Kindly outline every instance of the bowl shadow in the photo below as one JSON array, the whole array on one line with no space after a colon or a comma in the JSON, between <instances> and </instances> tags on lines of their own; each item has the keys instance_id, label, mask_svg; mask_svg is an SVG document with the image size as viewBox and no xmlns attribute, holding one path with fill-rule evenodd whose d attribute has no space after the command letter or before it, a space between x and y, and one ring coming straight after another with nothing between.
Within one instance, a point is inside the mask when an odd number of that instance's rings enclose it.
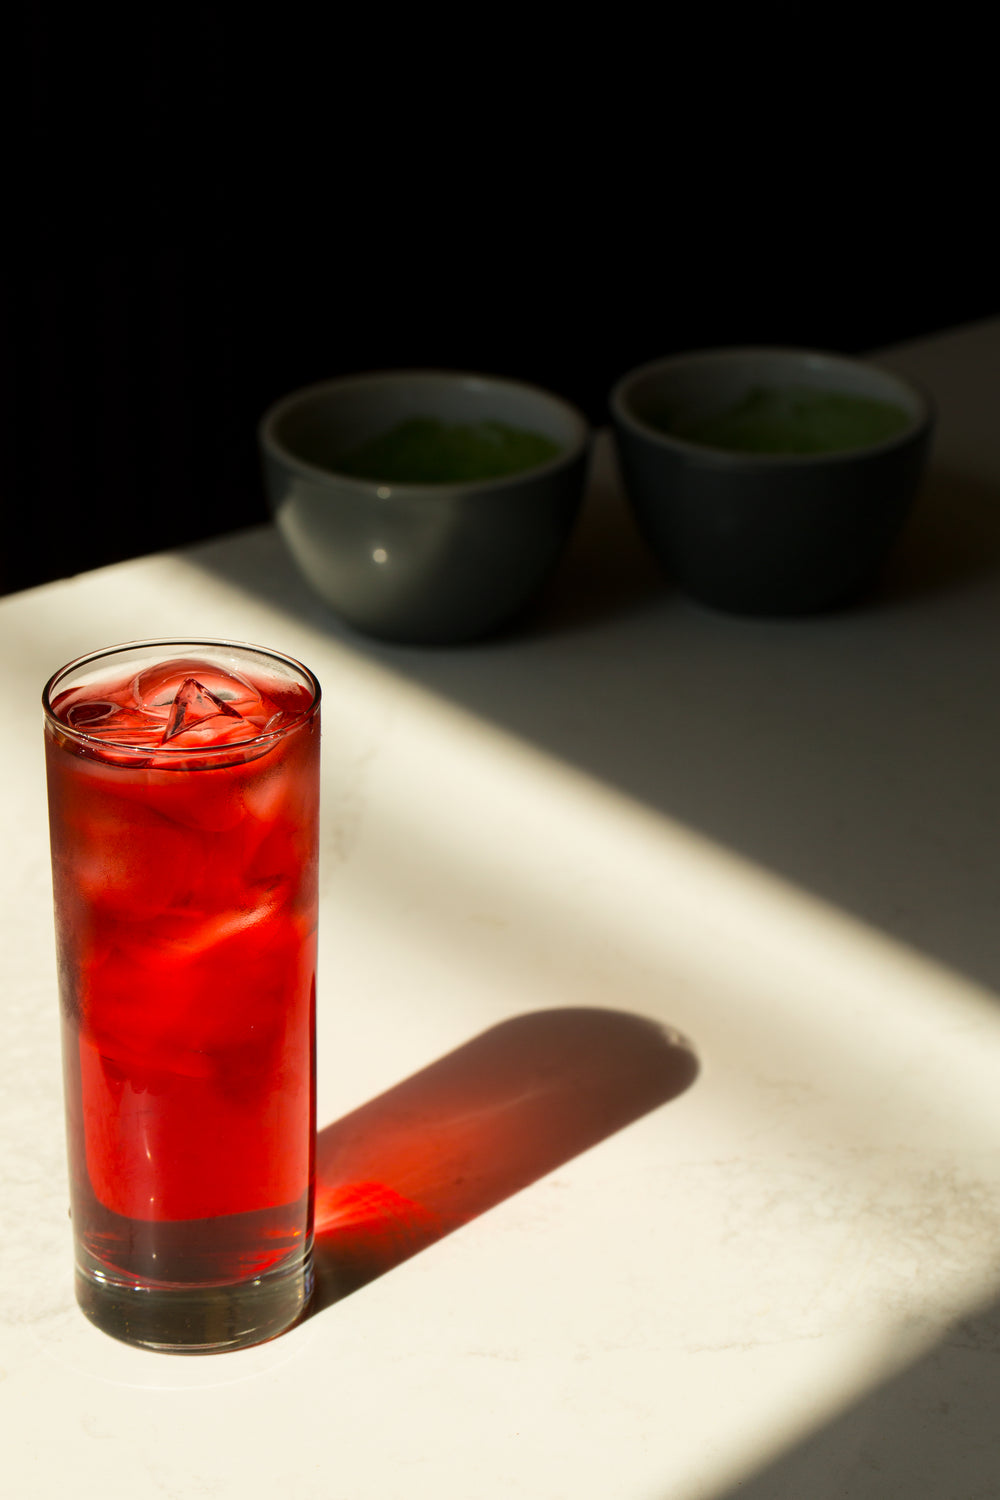
<instances>
[{"instance_id":1,"label":"bowl shadow","mask_svg":"<svg viewBox=\"0 0 1000 1500\"><path fill-rule=\"evenodd\" d=\"M972 475L940 468L931 470L912 517L886 566L879 590L881 603L891 605L902 604L925 596L947 593L1000 570L1000 490L995 484Z\"/></svg>"},{"instance_id":2,"label":"bowl shadow","mask_svg":"<svg viewBox=\"0 0 1000 1500\"><path fill-rule=\"evenodd\" d=\"M528 1013L493 1027L317 1133L316 1290L308 1313L314 1314L342 1299L607 1137L688 1089L698 1074L698 1060L687 1041L652 1020L626 1012L580 1007Z\"/></svg>"}]
</instances>

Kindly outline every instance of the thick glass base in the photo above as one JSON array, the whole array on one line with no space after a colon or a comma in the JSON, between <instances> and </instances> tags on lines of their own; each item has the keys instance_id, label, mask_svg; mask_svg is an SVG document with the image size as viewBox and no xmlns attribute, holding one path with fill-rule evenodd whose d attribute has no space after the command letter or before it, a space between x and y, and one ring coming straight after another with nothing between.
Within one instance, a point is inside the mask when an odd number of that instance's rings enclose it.
<instances>
[{"instance_id":1,"label":"thick glass base","mask_svg":"<svg viewBox=\"0 0 1000 1500\"><path fill-rule=\"evenodd\" d=\"M104 1266L77 1247L76 1296L83 1313L102 1331L124 1342L163 1352L189 1354L223 1352L263 1343L288 1330L306 1310L314 1288L312 1249L253 1280L197 1287L112 1278Z\"/></svg>"}]
</instances>

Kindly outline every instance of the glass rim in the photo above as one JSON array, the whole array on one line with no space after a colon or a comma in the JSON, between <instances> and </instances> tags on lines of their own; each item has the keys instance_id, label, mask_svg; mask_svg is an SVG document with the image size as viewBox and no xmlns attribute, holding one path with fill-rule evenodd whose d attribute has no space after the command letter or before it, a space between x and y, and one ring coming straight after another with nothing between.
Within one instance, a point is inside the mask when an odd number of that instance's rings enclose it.
<instances>
[{"instance_id":1,"label":"glass rim","mask_svg":"<svg viewBox=\"0 0 1000 1500\"><path fill-rule=\"evenodd\" d=\"M98 759L102 750L114 750L116 757L125 751L132 759L148 762L153 755L176 760L197 758L209 761L244 754L255 747L259 752L279 741L314 716L319 708L322 694L321 685L313 672L299 660L282 651L248 642L216 637L189 637L185 636L137 639L88 652L67 662L49 677L42 691L42 704L45 721L71 742L93 750ZM90 734L61 720L52 709L53 689L71 673L90 664L131 652L160 648L202 648L253 654L282 664L300 674L313 694L308 706L288 722L269 732L261 732L247 739L224 744L197 746L152 746Z\"/></svg>"}]
</instances>

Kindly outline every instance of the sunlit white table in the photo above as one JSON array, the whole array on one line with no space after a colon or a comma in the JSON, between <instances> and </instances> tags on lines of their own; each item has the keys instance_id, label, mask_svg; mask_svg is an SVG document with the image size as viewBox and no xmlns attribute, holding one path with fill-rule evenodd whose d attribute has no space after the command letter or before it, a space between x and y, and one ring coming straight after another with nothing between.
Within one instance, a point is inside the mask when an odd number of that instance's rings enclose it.
<instances>
[{"instance_id":1,"label":"sunlit white table","mask_svg":"<svg viewBox=\"0 0 1000 1500\"><path fill-rule=\"evenodd\" d=\"M539 614L517 636L448 652L385 647L352 636L306 593L270 527L101 570L0 600L3 767L2 1276L0 1382L4 1492L17 1500L38 1496L491 1500L970 1500L1000 1491L1000 325L991 321L887 352L883 361L924 383L940 409L935 459L918 508L879 592L854 610L807 621L749 621L708 613L665 587L634 533L601 438L584 516ZM320 1287L314 1314L286 1336L256 1350L198 1359L134 1351L91 1328L72 1302L39 700L43 679L71 656L118 641L163 634L219 635L273 645L310 663L324 683L324 810L319 1048Z\"/></svg>"}]
</instances>

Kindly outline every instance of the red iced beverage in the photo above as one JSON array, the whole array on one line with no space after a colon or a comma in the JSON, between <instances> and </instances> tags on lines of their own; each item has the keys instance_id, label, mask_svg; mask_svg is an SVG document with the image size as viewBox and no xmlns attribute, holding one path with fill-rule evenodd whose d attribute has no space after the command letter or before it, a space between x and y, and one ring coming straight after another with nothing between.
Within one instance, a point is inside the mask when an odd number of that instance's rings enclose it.
<instances>
[{"instance_id":1,"label":"red iced beverage","mask_svg":"<svg viewBox=\"0 0 1000 1500\"><path fill-rule=\"evenodd\" d=\"M78 661L55 676L46 689L46 745L72 1205L79 1301L92 1320L121 1337L160 1348L211 1349L260 1342L295 1321L311 1289L320 688L306 668L271 652L210 642L159 642L122 647Z\"/></svg>"}]
</instances>

